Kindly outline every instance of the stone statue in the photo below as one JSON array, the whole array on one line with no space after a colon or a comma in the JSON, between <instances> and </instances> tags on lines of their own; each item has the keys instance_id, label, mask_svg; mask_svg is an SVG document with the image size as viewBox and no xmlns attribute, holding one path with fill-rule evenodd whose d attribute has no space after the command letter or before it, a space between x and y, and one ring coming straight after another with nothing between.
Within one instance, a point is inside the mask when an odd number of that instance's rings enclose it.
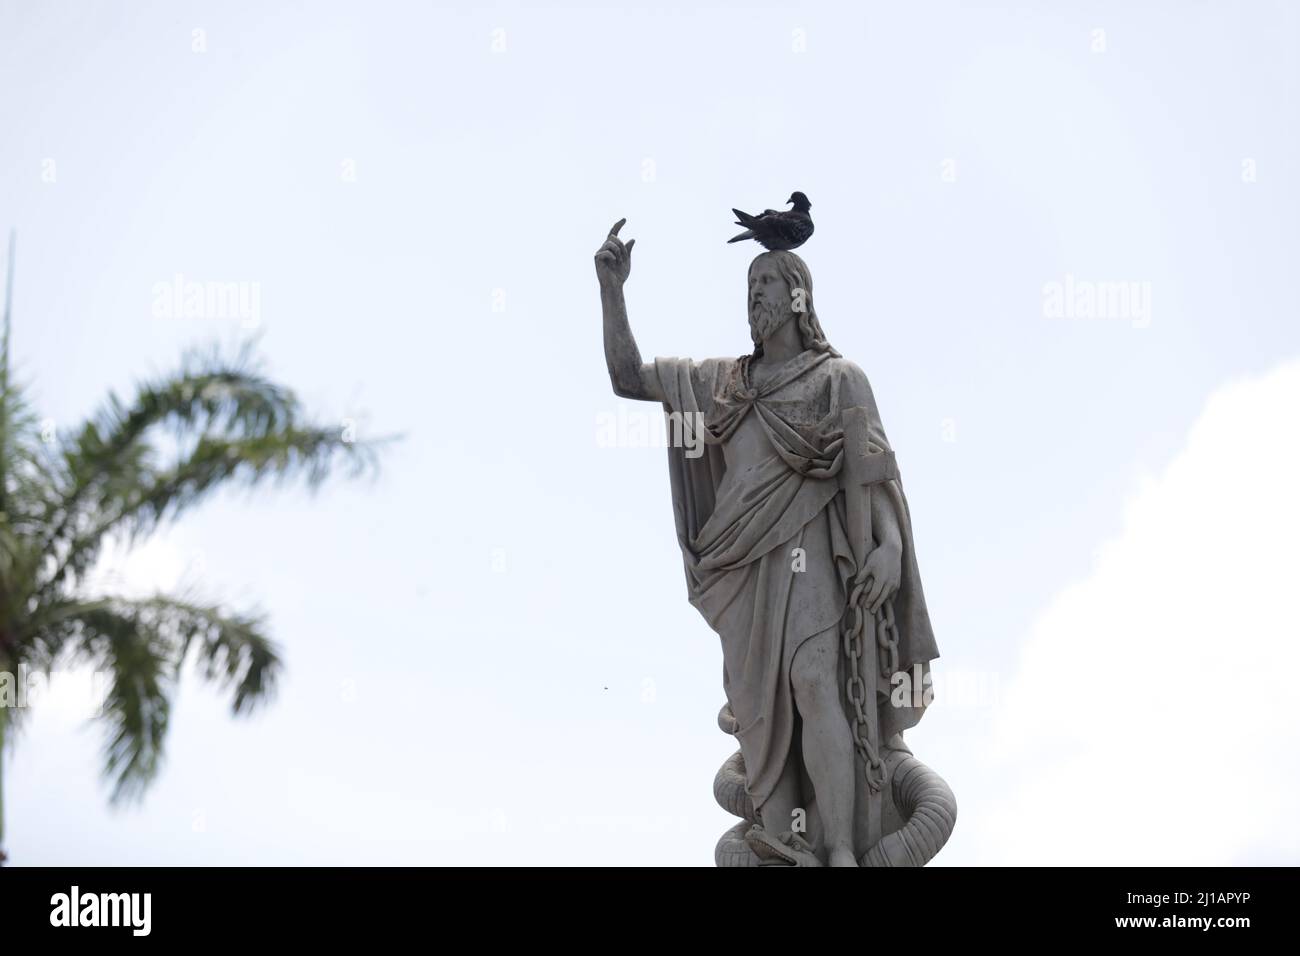
<instances>
[{"instance_id":1,"label":"stone statue","mask_svg":"<svg viewBox=\"0 0 1300 956\"><path fill-rule=\"evenodd\" d=\"M749 264L747 297L753 352L738 358L642 360L629 325L624 294L634 242L619 239L620 219L594 256L602 299L605 352L613 389L621 397L663 403L674 435L668 451L675 524L691 602L721 638L725 701L718 723L740 743L715 780L715 797L742 821L723 835L714 853L718 866L924 865L946 842L955 821L956 803L945 782L911 755L902 733L919 721L931 696L929 667L938 654L918 573L908 505L865 373L831 347L814 310L809 266L792 251L766 251Z\"/></svg>"}]
</instances>

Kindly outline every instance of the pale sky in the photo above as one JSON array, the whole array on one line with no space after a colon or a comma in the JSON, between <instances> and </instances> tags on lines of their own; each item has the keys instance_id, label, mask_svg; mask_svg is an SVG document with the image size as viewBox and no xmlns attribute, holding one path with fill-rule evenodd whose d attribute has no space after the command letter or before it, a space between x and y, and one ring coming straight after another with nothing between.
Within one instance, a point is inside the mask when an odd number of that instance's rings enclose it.
<instances>
[{"instance_id":1,"label":"pale sky","mask_svg":"<svg viewBox=\"0 0 1300 956\"><path fill-rule=\"evenodd\" d=\"M163 773L138 808L108 809L83 674L35 709L5 766L7 848L15 864L711 864L715 840L733 821L712 802L712 776L735 746L714 723L723 699L718 639L686 600L663 451L639 440L659 410L611 396L591 256L616 218L638 240L626 296L643 355L731 356L749 349L743 282L753 250L730 244L732 205L757 211L804 190L818 229L801 252L814 273L818 314L833 345L867 371L901 467L939 649L937 701L908 742L954 788L961 814L936 864L1300 863L1300 720L1286 707L1300 662L1295 609L1300 331L1293 277L1300 257L1299 11L1287 2L799 4L0 3L0 228L18 232L13 350L37 411L63 429L197 344L259 338L268 369L329 421L358 420L361 436L402 432L375 481L216 498L135 554L110 554L100 574L128 592L187 585L238 608L264 608L288 664L279 698L253 720L229 720L222 698L191 679L180 690ZM258 322L157 314L158 287L176 277L258 290ZM1117 282L1150 299L1144 316L1063 317L1047 307L1051 288L1102 290ZM613 448L597 426L619 421Z\"/></svg>"}]
</instances>

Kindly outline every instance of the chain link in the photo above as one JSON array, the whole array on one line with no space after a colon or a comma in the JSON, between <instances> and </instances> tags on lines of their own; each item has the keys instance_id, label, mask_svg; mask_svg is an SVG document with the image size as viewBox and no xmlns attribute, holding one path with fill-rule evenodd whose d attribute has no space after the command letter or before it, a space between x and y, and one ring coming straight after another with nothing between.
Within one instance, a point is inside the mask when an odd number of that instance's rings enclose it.
<instances>
[{"instance_id":1,"label":"chain link","mask_svg":"<svg viewBox=\"0 0 1300 956\"><path fill-rule=\"evenodd\" d=\"M892 598L883 602L877 614L877 641L880 651L879 659L881 676L889 680L898 669L898 636L894 614Z\"/></svg>"}]
</instances>

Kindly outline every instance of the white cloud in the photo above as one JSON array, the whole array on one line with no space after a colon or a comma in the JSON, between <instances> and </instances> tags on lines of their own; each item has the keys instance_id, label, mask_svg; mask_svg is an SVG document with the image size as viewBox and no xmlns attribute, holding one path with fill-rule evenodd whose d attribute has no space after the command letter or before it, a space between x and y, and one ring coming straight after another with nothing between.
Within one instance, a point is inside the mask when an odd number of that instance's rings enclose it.
<instances>
[{"instance_id":1,"label":"white cloud","mask_svg":"<svg viewBox=\"0 0 1300 956\"><path fill-rule=\"evenodd\" d=\"M1122 533L1100 549L1089 576L1060 593L1036 623L1025 646L994 735L996 775L1006 790L995 811L976 824L987 862L1078 865L1299 863L1300 853L1300 627L1295 600L1300 591L1300 362L1290 362L1257 379L1229 384L1212 394L1180 453L1158 477L1145 479L1126 506Z\"/></svg>"}]
</instances>

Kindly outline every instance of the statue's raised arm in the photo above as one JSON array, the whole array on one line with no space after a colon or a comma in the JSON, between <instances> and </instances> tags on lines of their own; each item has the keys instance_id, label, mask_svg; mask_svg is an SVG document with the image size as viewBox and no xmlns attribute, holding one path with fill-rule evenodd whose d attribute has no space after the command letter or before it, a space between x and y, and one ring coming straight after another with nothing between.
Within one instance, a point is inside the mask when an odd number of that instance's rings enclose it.
<instances>
[{"instance_id":1,"label":"statue's raised arm","mask_svg":"<svg viewBox=\"0 0 1300 956\"><path fill-rule=\"evenodd\" d=\"M595 255L595 265L600 287L603 316L604 344L608 368L614 393L620 397L650 401L663 401L664 397L653 365L644 364L629 324L623 287L630 273L630 262L634 239L624 243L617 235L627 220L621 218L611 229L606 239Z\"/></svg>"}]
</instances>

